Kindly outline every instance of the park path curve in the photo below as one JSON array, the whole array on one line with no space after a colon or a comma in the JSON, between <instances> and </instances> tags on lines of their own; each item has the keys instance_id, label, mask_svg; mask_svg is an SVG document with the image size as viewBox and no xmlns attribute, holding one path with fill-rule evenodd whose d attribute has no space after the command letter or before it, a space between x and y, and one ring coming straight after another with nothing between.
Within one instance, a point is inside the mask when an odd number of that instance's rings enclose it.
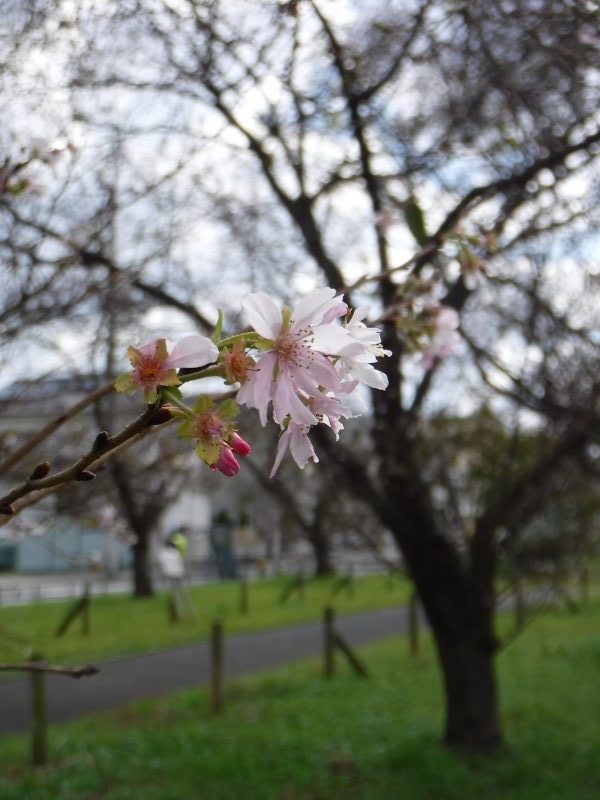
<instances>
[{"instance_id":1,"label":"park path curve","mask_svg":"<svg viewBox=\"0 0 600 800\"><path fill-rule=\"evenodd\" d=\"M183 689L207 684L210 676L209 643L201 643L100 663L100 673L90 678L75 679L51 675L47 675L47 705L49 722L62 722L87 714L119 708L133 700L164 695ZM322 626L321 621L254 633L225 636L225 678L234 678L287 664L293 661L319 654L322 649ZM405 633L407 626L407 609L403 606L336 617L336 625L352 646L358 646L383 637ZM0 733L14 733L26 730L30 725L30 689L27 677L0 682Z\"/></svg>"}]
</instances>

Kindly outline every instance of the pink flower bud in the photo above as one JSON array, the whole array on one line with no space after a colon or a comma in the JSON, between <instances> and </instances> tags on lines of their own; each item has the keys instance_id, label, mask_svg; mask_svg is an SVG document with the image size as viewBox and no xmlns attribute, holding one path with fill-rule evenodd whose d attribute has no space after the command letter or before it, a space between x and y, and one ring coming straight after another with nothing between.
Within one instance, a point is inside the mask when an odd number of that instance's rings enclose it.
<instances>
[{"instance_id":1,"label":"pink flower bud","mask_svg":"<svg viewBox=\"0 0 600 800\"><path fill-rule=\"evenodd\" d=\"M234 432L231 436L229 440L229 444L232 449L235 453L241 457L244 457L250 454L252 448L248 442L247 442L238 434Z\"/></svg>"},{"instance_id":2,"label":"pink flower bud","mask_svg":"<svg viewBox=\"0 0 600 800\"><path fill-rule=\"evenodd\" d=\"M214 464L210 466L210 469L219 471L227 477L231 477L235 475L239 472L239 464L234 455L230 447L224 445L222 449L218 460Z\"/></svg>"}]
</instances>

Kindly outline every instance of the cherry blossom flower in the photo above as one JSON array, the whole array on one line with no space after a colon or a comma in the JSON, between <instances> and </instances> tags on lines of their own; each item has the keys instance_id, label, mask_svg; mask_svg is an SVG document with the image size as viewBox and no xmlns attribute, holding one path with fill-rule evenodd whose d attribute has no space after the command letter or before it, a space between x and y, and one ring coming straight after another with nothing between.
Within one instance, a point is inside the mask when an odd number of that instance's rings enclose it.
<instances>
[{"instance_id":1,"label":"cherry blossom flower","mask_svg":"<svg viewBox=\"0 0 600 800\"><path fill-rule=\"evenodd\" d=\"M245 350L246 346L243 338L235 342L231 350L224 349L222 355L222 360L224 368L226 383L244 383L254 366L254 360L246 355Z\"/></svg>"},{"instance_id":2,"label":"cherry blossom flower","mask_svg":"<svg viewBox=\"0 0 600 800\"><path fill-rule=\"evenodd\" d=\"M343 404L338 397L320 393L313 396L308 399L308 405L310 409L317 418L319 422L324 424L331 428L338 440L339 438L339 433L344 427L340 420L341 417L348 418L355 416L348 407ZM356 386L356 382L347 384L351 391Z\"/></svg>"},{"instance_id":3,"label":"cherry blossom flower","mask_svg":"<svg viewBox=\"0 0 600 800\"><path fill-rule=\"evenodd\" d=\"M234 453L241 457L249 455L251 447L237 432L233 419L239 411L234 401L229 399L215 406L209 397L203 396L197 400L193 410L195 416L185 418L178 430L178 437L195 439L197 443L195 450L197 456L207 464L210 469L220 471L228 477L236 475L240 468Z\"/></svg>"},{"instance_id":4,"label":"cherry blossom flower","mask_svg":"<svg viewBox=\"0 0 600 800\"><path fill-rule=\"evenodd\" d=\"M308 432L311 426L303 425L299 425L291 420L279 439L275 461L269 477L272 478L276 473L288 449L299 467L303 469L307 462L311 459L317 464L319 460L308 436Z\"/></svg>"},{"instance_id":5,"label":"cherry blossom flower","mask_svg":"<svg viewBox=\"0 0 600 800\"><path fill-rule=\"evenodd\" d=\"M176 386L181 383L176 370L185 367L201 367L216 361L218 354L218 347L209 339L199 335L193 335L183 338L169 353L169 343L163 338L152 341L138 348L132 346L128 348L128 354L133 370L119 376L115 382L116 390L130 395L138 388L142 388L145 403L153 403L157 400L159 386Z\"/></svg>"},{"instance_id":6,"label":"cherry blossom flower","mask_svg":"<svg viewBox=\"0 0 600 800\"><path fill-rule=\"evenodd\" d=\"M300 301L292 311L281 309L271 297L261 292L247 295L242 305L252 326L262 339L256 344L263 352L238 393L238 402L257 409L262 424L266 424L269 402L273 403L273 418L281 425L288 416L298 425L312 425L319 422L303 400L323 390L336 392L341 386L341 380L332 362L326 355L337 355L352 342L350 334L334 320L347 312L347 307L332 289L325 288L313 292Z\"/></svg>"},{"instance_id":7,"label":"cherry blossom flower","mask_svg":"<svg viewBox=\"0 0 600 800\"><path fill-rule=\"evenodd\" d=\"M427 348L423 351L421 362L425 369L431 369L435 362L453 352L460 340L457 330L459 323L459 316L455 309L441 306L436 312L434 322L435 328L435 332L431 341Z\"/></svg>"},{"instance_id":8,"label":"cherry blossom flower","mask_svg":"<svg viewBox=\"0 0 600 800\"><path fill-rule=\"evenodd\" d=\"M380 333L379 329L367 327L363 321L367 315L368 307L359 307L354 312L345 326L345 330L349 335L351 342L341 351L339 365L342 373L350 376L372 388L383 390L388 387L388 379L384 372L374 369L373 364L378 358L391 355L391 351L384 349L381 344Z\"/></svg>"}]
</instances>

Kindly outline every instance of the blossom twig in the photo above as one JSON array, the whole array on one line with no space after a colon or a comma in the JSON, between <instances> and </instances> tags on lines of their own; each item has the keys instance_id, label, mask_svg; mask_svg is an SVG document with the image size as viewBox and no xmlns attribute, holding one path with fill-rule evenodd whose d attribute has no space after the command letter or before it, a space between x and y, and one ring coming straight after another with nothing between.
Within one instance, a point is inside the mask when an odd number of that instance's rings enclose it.
<instances>
[{"instance_id":1,"label":"blossom twig","mask_svg":"<svg viewBox=\"0 0 600 800\"><path fill-rule=\"evenodd\" d=\"M24 482L0 499L0 509L9 516L12 514L13 503L23 497L36 491L54 487L77 480L89 480L96 476L88 468L97 461L100 455L112 451L142 431L151 424L160 407L156 405L151 405L138 418L116 435L103 437L101 443L101 449L98 449L98 436L91 449L66 468L58 472L36 480L29 479Z\"/></svg>"}]
</instances>

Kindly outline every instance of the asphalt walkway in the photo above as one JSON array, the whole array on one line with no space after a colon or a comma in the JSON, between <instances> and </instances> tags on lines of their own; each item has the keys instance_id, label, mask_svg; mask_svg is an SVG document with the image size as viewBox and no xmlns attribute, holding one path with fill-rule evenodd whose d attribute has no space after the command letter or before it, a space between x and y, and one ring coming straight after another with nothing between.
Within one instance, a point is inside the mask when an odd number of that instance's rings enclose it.
<instances>
[{"instance_id":1,"label":"asphalt walkway","mask_svg":"<svg viewBox=\"0 0 600 800\"><path fill-rule=\"evenodd\" d=\"M209 644L203 643L98 664L101 670L96 676L78 679L52 675L47 675L47 698L48 718L50 722L62 722L87 714L119 708L133 700L164 695L182 689L207 684L210 676ZM322 623L316 622L250 634L233 635L225 638L225 672L228 679L280 666L302 658L318 655L322 649ZM336 625L352 646L358 646L383 637L407 632L407 610L401 607L337 617ZM22 732L30 726L30 687L27 677L0 682L0 733Z\"/></svg>"}]
</instances>

